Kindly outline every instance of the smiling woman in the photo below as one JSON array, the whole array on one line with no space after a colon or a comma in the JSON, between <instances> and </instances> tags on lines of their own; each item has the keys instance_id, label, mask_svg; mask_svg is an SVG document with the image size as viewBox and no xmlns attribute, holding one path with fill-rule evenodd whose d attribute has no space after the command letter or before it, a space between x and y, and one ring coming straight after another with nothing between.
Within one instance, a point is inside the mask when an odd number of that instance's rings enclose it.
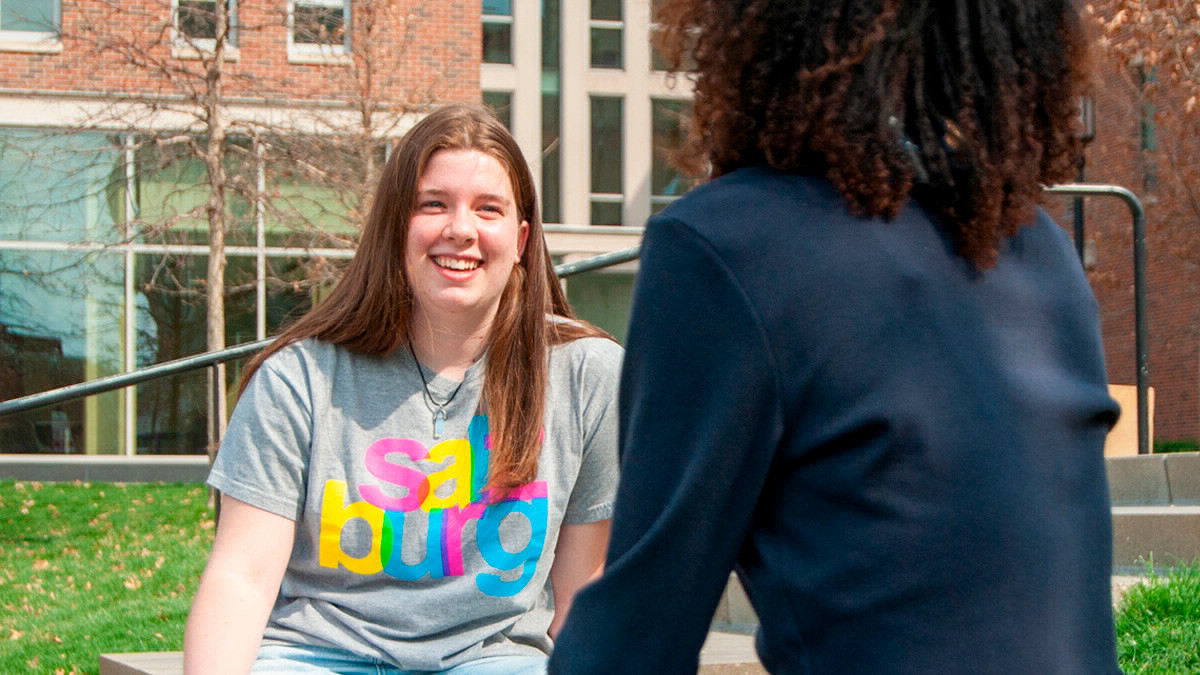
<instances>
[{"instance_id":1,"label":"smiling woman","mask_svg":"<svg viewBox=\"0 0 1200 675\"><path fill-rule=\"evenodd\" d=\"M519 220L512 187L504 167L495 157L473 150L440 150L432 155L418 184L417 207L410 221L406 244L405 270L413 289L415 336L420 355L430 359L427 343L437 338L428 331L434 325L476 332L480 349L499 306L501 295L514 266L520 261L529 232L528 221ZM451 367L455 375L461 375L457 368Z\"/></svg>"},{"instance_id":2,"label":"smiling woman","mask_svg":"<svg viewBox=\"0 0 1200 675\"><path fill-rule=\"evenodd\" d=\"M335 670L383 664L409 672L542 673L552 640L578 588L600 572L616 483L616 393L621 349L599 330L573 317L552 269L529 169L507 129L481 107L453 106L431 113L399 141L385 169L357 254L328 300L301 319L247 367L243 389L209 482L223 493L223 510L212 553L189 619L184 655L189 672L291 672L304 662ZM547 583L553 585L553 611L541 600Z\"/></svg>"}]
</instances>

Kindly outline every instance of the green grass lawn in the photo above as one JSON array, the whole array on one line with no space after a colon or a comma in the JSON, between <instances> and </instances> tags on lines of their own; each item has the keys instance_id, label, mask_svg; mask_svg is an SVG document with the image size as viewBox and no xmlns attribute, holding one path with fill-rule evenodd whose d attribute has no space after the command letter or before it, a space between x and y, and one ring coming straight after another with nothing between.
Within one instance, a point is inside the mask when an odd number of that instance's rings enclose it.
<instances>
[{"instance_id":1,"label":"green grass lawn","mask_svg":"<svg viewBox=\"0 0 1200 675\"><path fill-rule=\"evenodd\" d=\"M1200 565L1194 564L1189 567L1179 567L1162 576L1153 571L1144 583L1133 586L1127 591L1116 619L1116 627L1121 665L1127 675L1167 675L1200 673Z\"/></svg>"},{"instance_id":2,"label":"green grass lawn","mask_svg":"<svg viewBox=\"0 0 1200 675\"><path fill-rule=\"evenodd\" d=\"M211 544L214 522L205 487L198 484L47 483L0 481L0 673L95 674L99 653L180 650L186 616Z\"/></svg>"},{"instance_id":3,"label":"green grass lawn","mask_svg":"<svg viewBox=\"0 0 1200 675\"><path fill-rule=\"evenodd\" d=\"M205 488L198 484L47 483L0 481L0 673L96 674L99 653L179 650L190 602L211 545L214 523ZM1179 675L1200 673L1200 565L1155 575L1128 590L1115 620L1121 664L1127 675Z\"/></svg>"}]
</instances>

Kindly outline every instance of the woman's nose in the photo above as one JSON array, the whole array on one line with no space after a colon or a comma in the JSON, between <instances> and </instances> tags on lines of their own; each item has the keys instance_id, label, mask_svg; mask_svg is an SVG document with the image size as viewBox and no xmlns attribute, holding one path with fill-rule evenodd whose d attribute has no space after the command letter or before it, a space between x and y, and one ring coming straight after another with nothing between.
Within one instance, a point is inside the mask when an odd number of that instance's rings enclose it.
<instances>
[{"instance_id":1,"label":"woman's nose","mask_svg":"<svg viewBox=\"0 0 1200 675\"><path fill-rule=\"evenodd\" d=\"M452 209L449 214L449 219L443 233L448 239L459 241L472 241L476 235L475 216L471 209L463 207Z\"/></svg>"}]
</instances>

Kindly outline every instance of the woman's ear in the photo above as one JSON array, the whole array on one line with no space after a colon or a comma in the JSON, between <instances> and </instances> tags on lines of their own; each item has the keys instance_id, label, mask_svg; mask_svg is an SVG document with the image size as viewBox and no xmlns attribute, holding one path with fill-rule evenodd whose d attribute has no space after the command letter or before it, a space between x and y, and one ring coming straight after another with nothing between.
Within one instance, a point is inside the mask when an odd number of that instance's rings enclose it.
<instances>
[{"instance_id":1,"label":"woman's ear","mask_svg":"<svg viewBox=\"0 0 1200 675\"><path fill-rule=\"evenodd\" d=\"M523 220L519 225L518 230L517 255L516 260L519 263L523 255L529 234L529 227L528 222Z\"/></svg>"}]
</instances>

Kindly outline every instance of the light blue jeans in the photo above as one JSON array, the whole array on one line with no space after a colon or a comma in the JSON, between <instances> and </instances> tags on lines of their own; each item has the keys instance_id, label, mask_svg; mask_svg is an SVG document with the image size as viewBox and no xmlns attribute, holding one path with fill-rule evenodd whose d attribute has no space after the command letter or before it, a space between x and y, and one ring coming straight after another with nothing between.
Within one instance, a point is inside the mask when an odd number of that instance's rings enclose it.
<instances>
[{"instance_id":1,"label":"light blue jeans","mask_svg":"<svg viewBox=\"0 0 1200 675\"><path fill-rule=\"evenodd\" d=\"M297 645L262 645L259 650L256 661L251 671L253 675L433 675L428 671L406 671L388 665L378 660L363 658L335 648ZM437 671L437 675L544 675L547 671L547 656L510 655L481 658L443 671Z\"/></svg>"}]
</instances>

